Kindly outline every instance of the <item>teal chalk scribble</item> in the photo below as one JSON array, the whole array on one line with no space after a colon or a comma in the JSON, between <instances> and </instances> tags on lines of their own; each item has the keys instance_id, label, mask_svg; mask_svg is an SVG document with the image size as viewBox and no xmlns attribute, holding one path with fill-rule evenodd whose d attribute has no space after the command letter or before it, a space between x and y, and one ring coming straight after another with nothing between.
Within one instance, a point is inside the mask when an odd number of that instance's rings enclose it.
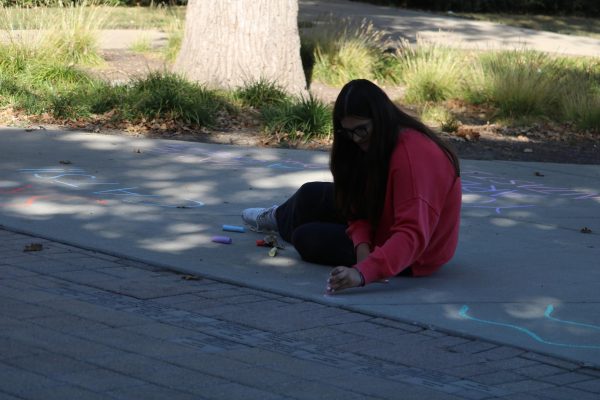
<instances>
[{"instance_id":1,"label":"teal chalk scribble","mask_svg":"<svg viewBox=\"0 0 600 400\"><path fill-rule=\"evenodd\" d=\"M581 345L565 343L560 343L548 341L542 338L534 332L526 328L511 324L482 319L470 316L468 313L469 308L467 305L463 305L460 310L459 313L460 316L469 320L486 324L495 326L499 326L514 329L527 335L539 342L548 345L571 348L600 350L600 345ZM548 312L548 309L545 310Z\"/></svg>"},{"instance_id":2,"label":"teal chalk scribble","mask_svg":"<svg viewBox=\"0 0 600 400\"><path fill-rule=\"evenodd\" d=\"M545 311L544 316L549 319L556 322L572 325L581 327L586 328L600 330L600 326L596 325L589 324L559 319L551 316L554 310L554 306L552 305L548 305Z\"/></svg>"}]
</instances>

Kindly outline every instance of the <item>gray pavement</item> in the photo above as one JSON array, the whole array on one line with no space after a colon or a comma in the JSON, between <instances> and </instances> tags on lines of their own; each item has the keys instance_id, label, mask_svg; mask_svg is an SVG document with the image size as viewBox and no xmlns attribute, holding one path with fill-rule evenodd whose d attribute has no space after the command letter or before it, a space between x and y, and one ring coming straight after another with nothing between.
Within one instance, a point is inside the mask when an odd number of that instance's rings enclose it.
<instances>
[{"instance_id":1,"label":"gray pavement","mask_svg":"<svg viewBox=\"0 0 600 400\"><path fill-rule=\"evenodd\" d=\"M463 207L460 242L456 257L437 275L424 279L399 278L330 296L323 295L328 268L303 262L291 246L270 258L265 249L254 245L263 235L252 233L231 233L220 230L223 224L241 224L239 212L246 207L281 203L305 181L330 180L327 164L328 153L320 152L251 148L56 131L25 132L21 129L1 129L0 148L6 149L0 162L0 224L14 230L150 264L339 309L437 329L462 338L475 338L513 348L518 352L533 352L591 367L600 366L599 260L600 256L600 166L478 161L463 161ZM105 279L91 272L59 271L63 279ZM237 315L242 323L252 324L253 316L231 306L225 308ZM231 235L234 244L226 245L211 242L212 235ZM124 280L123 285L134 290L136 281Z\"/></svg>"},{"instance_id":2,"label":"gray pavement","mask_svg":"<svg viewBox=\"0 0 600 400\"><path fill-rule=\"evenodd\" d=\"M197 399L414 399L443 400L503 398L517 400L554 399L597 399L600 394L600 369L479 338L455 335L391 319L250 287L246 282L237 285L198 276L190 277L151 263L144 263L0 228L0 399ZM24 251L36 244L38 251Z\"/></svg>"}]
</instances>

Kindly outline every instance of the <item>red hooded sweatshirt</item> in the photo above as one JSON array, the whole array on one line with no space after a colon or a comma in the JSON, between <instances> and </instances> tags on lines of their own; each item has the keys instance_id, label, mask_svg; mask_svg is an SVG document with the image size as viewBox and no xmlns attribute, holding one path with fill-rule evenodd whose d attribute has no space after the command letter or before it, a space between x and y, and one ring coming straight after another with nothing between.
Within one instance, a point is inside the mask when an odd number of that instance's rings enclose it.
<instances>
[{"instance_id":1,"label":"red hooded sweatshirt","mask_svg":"<svg viewBox=\"0 0 600 400\"><path fill-rule=\"evenodd\" d=\"M368 243L372 252L367 258L355 266L363 275L365 284L397 275L405 269L411 266L413 276L424 276L432 274L453 257L458 241L461 201L461 180L456 175L453 165L445 153L436 143L420 132L407 128L400 134L395 148L391 156L383 212L376 232L372 233L370 223L366 220L350 221L347 233L352 240L355 247L361 243Z\"/></svg>"}]
</instances>

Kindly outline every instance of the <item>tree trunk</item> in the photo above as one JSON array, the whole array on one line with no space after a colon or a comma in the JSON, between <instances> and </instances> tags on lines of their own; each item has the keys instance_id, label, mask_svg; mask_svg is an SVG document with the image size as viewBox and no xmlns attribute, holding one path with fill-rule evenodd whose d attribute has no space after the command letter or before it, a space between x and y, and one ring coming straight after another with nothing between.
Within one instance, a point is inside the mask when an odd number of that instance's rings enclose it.
<instances>
[{"instance_id":1,"label":"tree trunk","mask_svg":"<svg viewBox=\"0 0 600 400\"><path fill-rule=\"evenodd\" d=\"M306 83L300 55L300 40L297 23L298 7L298 0L188 0L185 30L182 46L174 67L175 72L181 73L189 79L200 82L211 88L223 88L232 89L262 80L276 83L290 94L306 94Z\"/></svg>"}]
</instances>

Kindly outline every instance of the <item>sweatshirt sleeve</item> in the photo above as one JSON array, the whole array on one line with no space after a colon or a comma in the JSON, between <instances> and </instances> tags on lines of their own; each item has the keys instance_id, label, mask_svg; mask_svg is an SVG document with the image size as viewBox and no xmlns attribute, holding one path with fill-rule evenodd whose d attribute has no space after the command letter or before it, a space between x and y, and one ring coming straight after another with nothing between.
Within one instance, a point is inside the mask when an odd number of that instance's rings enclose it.
<instances>
[{"instance_id":1,"label":"sweatshirt sleeve","mask_svg":"<svg viewBox=\"0 0 600 400\"><path fill-rule=\"evenodd\" d=\"M393 185L394 207L393 220L388 239L380 246L375 248L368 258L355 266L363 275L366 283L387 278L396 275L406 268L413 264L426 249L439 218L439 214L418 193L414 193L413 197L406 198L406 185L411 185L411 177L401 171L395 170L393 178Z\"/></svg>"},{"instance_id":2,"label":"sweatshirt sleeve","mask_svg":"<svg viewBox=\"0 0 600 400\"><path fill-rule=\"evenodd\" d=\"M367 243L371 246L371 227L369 222L365 219L350 221L347 229L346 233L352 241L355 247L362 243Z\"/></svg>"}]
</instances>

